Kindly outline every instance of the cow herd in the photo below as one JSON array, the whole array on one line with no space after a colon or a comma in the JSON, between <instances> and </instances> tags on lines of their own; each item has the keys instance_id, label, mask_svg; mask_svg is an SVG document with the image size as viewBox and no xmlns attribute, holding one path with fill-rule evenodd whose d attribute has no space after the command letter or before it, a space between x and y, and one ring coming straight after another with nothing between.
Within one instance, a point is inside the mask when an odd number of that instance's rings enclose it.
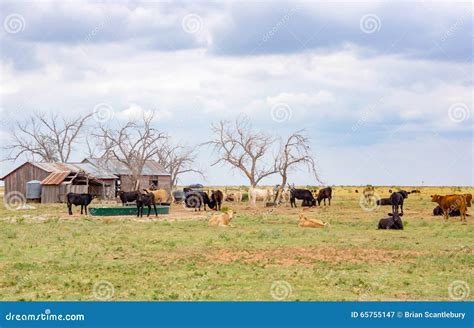
<instances>
[{"instance_id":1,"label":"cow herd","mask_svg":"<svg viewBox=\"0 0 474 328\"><path fill-rule=\"evenodd\" d=\"M262 201L264 206L290 205L292 209L297 207L297 200L301 201L301 207L310 207L326 205L326 199L331 206L332 192L332 187L327 187L317 190L299 188L289 185L282 188L278 185L273 188L262 188L250 187L247 193L250 205L257 207L257 201ZM183 188L183 200L185 207L198 211L209 208L220 212L224 201L238 203L242 202L244 191L212 190L206 192L201 185L197 187L191 187ZM389 190L390 194L389 198L380 198L375 201L375 188L369 185L363 189L363 198L367 204L374 204L378 206L391 206L392 212L385 218L380 219L377 229L384 229L403 230L402 216L404 204L409 194L421 193L419 190L406 191L402 190L393 192ZM164 189L143 189L142 191L118 192L118 196L123 206L133 203L137 206L137 217L143 217L144 207L148 208L147 216L149 216L152 206L157 216L156 204L168 203L176 199ZM467 208L471 206L472 194L453 194L444 196L438 195L431 195L431 201L439 204L433 211L433 215L444 216L446 221L450 216L460 216L462 222L466 222ZM85 194L67 193L67 203L68 213L72 216L72 205L81 206L81 214L87 214L87 208L94 198L92 194ZM232 211L225 211L213 216L208 223L212 226L229 226L234 214ZM307 219L302 212L299 217L299 227L324 227L328 224L315 219Z\"/></svg>"}]
</instances>

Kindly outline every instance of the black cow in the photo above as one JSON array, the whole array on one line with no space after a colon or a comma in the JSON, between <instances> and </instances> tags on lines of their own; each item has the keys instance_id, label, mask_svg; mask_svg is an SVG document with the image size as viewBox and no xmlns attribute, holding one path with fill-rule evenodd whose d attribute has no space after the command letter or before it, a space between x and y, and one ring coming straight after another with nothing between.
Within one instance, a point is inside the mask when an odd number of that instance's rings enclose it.
<instances>
[{"instance_id":1,"label":"black cow","mask_svg":"<svg viewBox=\"0 0 474 328\"><path fill-rule=\"evenodd\" d=\"M416 193L421 193L421 191L417 189L412 190L410 193L413 193L411 194Z\"/></svg>"},{"instance_id":2,"label":"black cow","mask_svg":"<svg viewBox=\"0 0 474 328\"><path fill-rule=\"evenodd\" d=\"M377 199L376 203L379 207L380 206L392 205L391 200L390 198L382 198L378 200Z\"/></svg>"},{"instance_id":3,"label":"black cow","mask_svg":"<svg viewBox=\"0 0 474 328\"><path fill-rule=\"evenodd\" d=\"M221 210L221 206L224 196L222 191L218 190L213 190L211 193L210 205L209 206L213 209L217 211L219 211Z\"/></svg>"},{"instance_id":4,"label":"black cow","mask_svg":"<svg viewBox=\"0 0 474 328\"><path fill-rule=\"evenodd\" d=\"M403 214L403 208L404 198L405 200L408 196L408 192L401 190L402 191L395 192L391 194L390 199L392 206L392 212L394 213L398 213L398 208L400 205L401 209L401 214Z\"/></svg>"},{"instance_id":5,"label":"black cow","mask_svg":"<svg viewBox=\"0 0 474 328\"><path fill-rule=\"evenodd\" d=\"M67 203L68 211L69 215L72 215L72 205L76 206L81 205L81 216L83 213L83 209L85 209L85 213L87 216L87 207L91 202L93 198L92 194L84 193L81 194L77 193L72 193L72 192L67 194L66 199L67 197Z\"/></svg>"},{"instance_id":6,"label":"black cow","mask_svg":"<svg viewBox=\"0 0 474 328\"><path fill-rule=\"evenodd\" d=\"M324 200L324 206L327 198L329 201L329 206L331 203L332 193L332 189L331 187L327 187L320 190L317 199L319 207L321 205L321 201Z\"/></svg>"},{"instance_id":7,"label":"black cow","mask_svg":"<svg viewBox=\"0 0 474 328\"><path fill-rule=\"evenodd\" d=\"M148 208L148 212L147 217L150 215L151 209L152 204L155 212L155 216L157 216L157 212L156 205L153 193L148 193L144 194L138 193L138 196L136 200L137 210L137 217L143 217L143 209L146 205Z\"/></svg>"},{"instance_id":8,"label":"black cow","mask_svg":"<svg viewBox=\"0 0 474 328\"><path fill-rule=\"evenodd\" d=\"M137 199L140 194L140 192L136 191L127 192L123 191L119 191L118 195L121 201L123 206L125 206L126 203L131 202L136 202Z\"/></svg>"},{"instance_id":9,"label":"black cow","mask_svg":"<svg viewBox=\"0 0 474 328\"><path fill-rule=\"evenodd\" d=\"M436 216L440 216L444 215L442 208L439 206L438 206L433 209L433 215ZM459 209L451 209L448 214L449 214L450 217L456 217L460 216L460 212ZM469 216L467 213L466 216Z\"/></svg>"},{"instance_id":10,"label":"black cow","mask_svg":"<svg viewBox=\"0 0 474 328\"><path fill-rule=\"evenodd\" d=\"M302 200L302 206L316 206L316 201L313 195L310 190L304 189L300 189L290 188L290 201L291 207L297 207L296 203L296 199L301 200Z\"/></svg>"},{"instance_id":11,"label":"black cow","mask_svg":"<svg viewBox=\"0 0 474 328\"><path fill-rule=\"evenodd\" d=\"M390 216L388 218L384 218L380 220L378 225L378 229L388 229L399 230L403 230L403 224L401 218L402 215L403 217L403 214L399 214L394 212L393 214L391 213L387 214Z\"/></svg>"},{"instance_id":12,"label":"black cow","mask_svg":"<svg viewBox=\"0 0 474 328\"><path fill-rule=\"evenodd\" d=\"M185 198L185 203L186 207L195 209L196 212L199 209L200 212L202 206L204 206L204 210L206 211L206 205L208 205L211 209L215 207L215 203L211 201L207 193L203 191L195 190L191 190L186 193Z\"/></svg>"}]
</instances>

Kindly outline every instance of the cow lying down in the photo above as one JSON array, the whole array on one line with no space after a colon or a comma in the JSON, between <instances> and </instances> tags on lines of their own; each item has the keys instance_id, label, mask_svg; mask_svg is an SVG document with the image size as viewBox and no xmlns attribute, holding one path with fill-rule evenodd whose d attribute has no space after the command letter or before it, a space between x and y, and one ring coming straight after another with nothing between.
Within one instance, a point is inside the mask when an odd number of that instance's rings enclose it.
<instances>
[{"instance_id":1,"label":"cow lying down","mask_svg":"<svg viewBox=\"0 0 474 328\"><path fill-rule=\"evenodd\" d=\"M439 206L438 206L433 209L433 216L440 216L444 215L442 208ZM448 210L450 218L451 217L459 217L460 215L460 213L459 209L451 209L453 210ZM466 216L470 216L470 215L466 213Z\"/></svg>"},{"instance_id":2,"label":"cow lying down","mask_svg":"<svg viewBox=\"0 0 474 328\"><path fill-rule=\"evenodd\" d=\"M388 218L384 218L380 220L378 225L378 229L388 229L399 230L403 230L403 224L401 218L403 215L396 212L387 214L390 216Z\"/></svg>"},{"instance_id":3,"label":"cow lying down","mask_svg":"<svg viewBox=\"0 0 474 328\"><path fill-rule=\"evenodd\" d=\"M323 228L329 225L327 224L329 223L316 219L310 219L305 217L303 213L300 213L299 216L299 221L298 223L299 227L310 228Z\"/></svg>"},{"instance_id":4,"label":"cow lying down","mask_svg":"<svg viewBox=\"0 0 474 328\"><path fill-rule=\"evenodd\" d=\"M220 227L227 227L231 226L230 223L233 217L233 212L232 210L228 210L227 212L222 213L213 215L210 219L208 223L209 226Z\"/></svg>"}]
</instances>

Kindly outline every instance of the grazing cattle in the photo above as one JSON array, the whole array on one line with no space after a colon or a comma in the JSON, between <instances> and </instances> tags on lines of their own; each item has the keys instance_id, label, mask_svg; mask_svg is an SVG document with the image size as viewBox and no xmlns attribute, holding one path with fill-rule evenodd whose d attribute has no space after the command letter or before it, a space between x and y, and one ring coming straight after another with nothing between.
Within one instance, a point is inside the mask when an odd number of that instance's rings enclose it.
<instances>
[{"instance_id":1,"label":"grazing cattle","mask_svg":"<svg viewBox=\"0 0 474 328\"><path fill-rule=\"evenodd\" d=\"M123 206L125 206L126 203L130 202L134 202L137 200L138 196L140 193L137 191L126 192L124 191L119 191L118 195L121 201Z\"/></svg>"},{"instance_id":2,"label":"grazing cattle","mask_svg":"<svg viewBox=\"0 0 474 328\"><path fill-rule=\"evenodd\" d=\"M432 195L432 202L436 202L442 209L445 220L449 220L449 212L455 210L459 210L461 219L461 221L466 221L466 212L467 208L466 195L450 195L444 196L436 195Z\"/></svg>"},{"instance_id":3,"label":"grazing cattle","mask_svg":"<svg viewBox=\"0 0 474 328\"><path fill-rule=\"evenodd\" d=\"M297 207L296 203L296 199L301 200L302 200L302 206L316 206L316 201L313 195L310 190L304 189L299 189L291 188L290 191L290 203L291 207Z\"/></svg>"},{"instance_id":4,"label":"grazing cattle","mask_svg":"<svg viewBox=\"0 0 474 328\"><path fill-rule=\"evenodd\" d=\"M220 211L221 209L221 205L224 198L224 195L222 191L218 190L212 190L211 193L211 200L210 205L212 205L212 207L210 206L212 208L217 211Z\"/></svg>"},{"instance_id":5,"label":"grazing cattle","mask_svg":"<svg viewBox=\"0 0 474 328\"><path fill-rule=\"evenodd\" d=\"M147 217L149 217L151 210L151 206L153 205L155 213L155 216L157 216L156 202L154 198L154 194L152 193L146 193L144 194L139 194L137 200L136 199L137 211L137 217L143 217L143 209L145 206L149 208L148 209Z\"/></svg>"},{"instance_id":6,"label":"grazing cattle","mask_svg":"<svg viewBox=\"0 0 474 328\"><path fill-rule=\"evenodd\" d=\"M81 205L81 216L83 213L83 209L85 209L85 213L87 216L87 207L91 202L93 198L92 194L84 193L80 194L71 192L66 195L68 211L69 215L72 215L72 205L76 206Z\"/></svg>"},{"instance_id":7,"label":"grazing cattle","mask_svg":"<svg viewBox=\"0 0 474 328\"><path fill-rule=\"evenodd\" d=\"M413 193L411 194L416 193L421 193L421 191L417 189L412 190L410 193Z\"/></svg>"},{"instance_id":8,"label":"grazing cattle","mask_svg":"<svg viewBox=\"0 0 474 328\"><path fill-rule=\"evenodd\" d=\"M317 219L310 219L305 217L303 213L300 213L299 215L299 219L298 226L300 227L319 228L323 228L329 225L327 223Z\"/></svg>"},{"instance_id":9,"label":"grazing cattle","mask_svg":"<svg viewBox=\"0 0 474 328\"><path fill-rule=\"evenodd\" d=\"M359 193L359 192L356 188L355 193Z\"/></svg>"},{"instance_id":10,"label":"grazing cattle","mask_svg":"<svg viewBox=\"0 0 474 328\"><path fill-rule=\"evenodd\" d=\"M151 193L154 195L154 199L155 203L164 203L169 201L169 196L168 192L164 189L159 189L155 190L149 189L144 189L144 192L147 193Z\"/></svg>"},{"instance_id":11,"label":"grazing cattle","mask_svg":"<svg viewBox=\"0 0 474 328\"><path fill-rule=\"evenodd\" d=\"M390 188L388 192L391 194L392 192L392 190Z\"/></svg>"},{"instance_id":12,"label":"grazing cattle","mask_svg":"<svg viewBox=\"0 0 474 328\"><path fill-rule=\"evenodd\" d=\"M382 198L376 201L376 205L381 206L392 205L391 200L390 198Z\"/></svg>"},{"instance_id":13,"label":"grazing cattle","mask_svg":"<svg viewBox=\"0 0 474 328\"><path fill-rule=\"evenodd\" d=\"M227 227L231 226L230 223L233 218L233 210L229 210L223 213L217 214L216 214L212 216L208 223L209 226L222 227Z\"/></svg>"},{"instance_id":14,"label":"grazing cattle","mask_svg":"<svg viewBox=\"0 0 474 328\"><path fill-rule=\"evenodd\" d=\"M204 210L206 211L206 205L208 205L211 209L215 206L214 205L211 201L207 193L203 191L196 190L192 190L187 192L185 198L185 203L186 207L195 209L195 211L199 210L200 211L202 206L204 206Z\"/></svg>"},{"instance_id":15,"label":"grazing cattle","mask_svg":"<svg viewBox=\"0 0 474 328\"><path fill-rule=\"evenodd\" d=\"M374 202L375 189L374 188L372 185L368 185L364 188L363 193L366 205L372 205Z\"/></svg>"},{"instance_id":16,"label":"grazing cattle","mask_svg":"<svg viewBox=\"0 0 474 328\"><path fill-rule=\"evenodd\" d=\"M319 191L317 199L319 207L321 205L321 201L324 200L324 205L326 205L326 199L330 200L329 201L329 205L331 204L332 194L332 189L331 187L327 187L320 190Z\"/></svg>"},{"instance_id":17,"label":"grazing cattle","mask_svg":"<svg viewBox=\"0 0 474 328\"><path fill-rule=\"evenodd\" d=\"M401 210L401 214L403 214L403 210L404 198L405 200L408 196L408 194L406 191L400 190L402 191L395 192L391 194L390 199L392 207L392 212L394 213L398 213L398 208L400 205Z\"/></svg>"},{"instance_id":18,"label":"grazing cattle","mask_svg":"<svg viewBox=\"0 0 474 328\"><path fill-rule=\"evenodd\" d=\"M380 220L378 225L378 229L388 229L399 230L403 230L403 224L401 218L402 215L403 217L403 214L399 214L394 212L393 214L391 213L387 214L390 216L388 218L384 218Z\"/></svg>"},{"instance_id":19,"label":"grazing cattle","mask_svg":"<svg viewBox=\"0 0 474 328\"><path fill-rule=\"evenodd\" d=\"M444 215L442 208L439 206L438 206L433 209L433 216L440 216ZM449 216L452 217L456 217L460 216L460 211L457 209L451 209L453 210L449 210ZM469 214L466 214L466 216L469 216Z\"/></svg>"},{"instance_id":20,"label":"grazing cattle","mask_svg":"<svg viewBox=\"0 0 474 328\"><path fill-rule=\"evenodd\" d=\"M269 189L258 188L250 187L248 191L249 199L249 201L252 206L256 206L257 199L258 200L262 200L264 205L265 205L267 201L271 200L273 195L273 190Z\"/></svg>"}]
</instances>

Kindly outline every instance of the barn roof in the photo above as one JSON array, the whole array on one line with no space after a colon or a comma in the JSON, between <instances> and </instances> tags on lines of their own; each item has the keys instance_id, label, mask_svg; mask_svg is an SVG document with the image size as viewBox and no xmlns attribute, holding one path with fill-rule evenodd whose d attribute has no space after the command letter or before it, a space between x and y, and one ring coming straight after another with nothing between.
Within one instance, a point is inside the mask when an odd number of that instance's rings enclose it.
<instances>
[{"instance_id":1,"label":"barn roof","mask_svg":"<svg viewBox=\"0 0 474 328\"><path fill-rule=\"evenodd\" d=\"M52 181L57 181L61 175L65 173L69 174L71 172L83 172L92 177L98 179L118 179L118 177L108 170L103 168L99 168L89 163L70 163L52 162L54 163L46 162L26 162L11 171L1 178L1 180L5 179L7 176L19 169L28 163L46 172L53 173L58 173L58 175L52 175L48 176L45 180L51 177ZM64 176L61 181L64 180ZM50 184L56 184L55 182Z\"/></svg>"},{"instance_id":2,"label":"barn roof","mask_svg":"<svg viewBox=\"0 0 474 328\"><path fill-rule=\"evenodd\" d=\"M82 163L90 163L96 167L100 168L104 168L112 172L117 175L131 175L130 169L123 163L116 159L106 159L108 160L97 158L86 158ZM141 175L145 175L148 176L153 175L168 176L170 175L157 161L151 160L146 161Z\"/></svg>"}]
</instances>

